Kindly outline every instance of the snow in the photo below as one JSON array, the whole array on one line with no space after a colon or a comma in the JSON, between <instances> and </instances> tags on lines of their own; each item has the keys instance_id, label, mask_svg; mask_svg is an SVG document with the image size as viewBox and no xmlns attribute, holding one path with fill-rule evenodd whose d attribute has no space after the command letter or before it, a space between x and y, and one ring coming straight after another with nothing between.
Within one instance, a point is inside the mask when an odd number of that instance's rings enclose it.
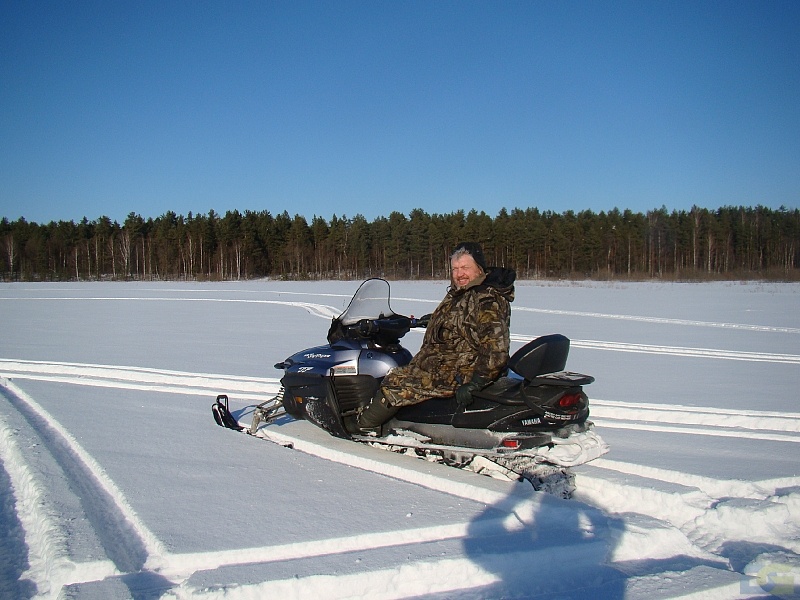
<instances>
[{"instance_id":1,"label":"snow","mask_svg":"<svg viewBox=\"0 0 800 600\"><path fill-rule=\"evenodd\" d=\"M588 388L596 430L611 447L609 454L577 469L577 492L571 501L535 492L526 484L494 479L331 437L307 423L286 418L269 428L276 444L218 428L209 408L217 393L228 393L233 411L246 423L251 406L277 392L280 373L271 366L302 348L323 344L330 318L343 310L359 282L255 282L231 283L130 283L0 284L0 598L426 598L743 598L800 596L800 418L796 391L800 378L800 285L773 283L655 283L519 282L512 317L512 350L538 335L559 332L573 339L568 369L597 377ZM418 316L431 311L445 291L442 282L392 282L393 309ZM412 331L403 342L414 352L422 335Z\"/></svg>"}]
</instances>

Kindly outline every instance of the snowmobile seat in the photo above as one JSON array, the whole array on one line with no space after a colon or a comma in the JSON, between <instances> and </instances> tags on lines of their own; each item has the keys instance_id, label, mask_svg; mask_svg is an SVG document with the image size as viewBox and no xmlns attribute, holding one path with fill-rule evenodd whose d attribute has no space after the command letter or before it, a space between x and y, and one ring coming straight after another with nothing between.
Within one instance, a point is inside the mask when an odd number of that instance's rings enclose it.
<instances>
[{"instance_id":1,"label":"snowmobile seat","mask_svg":"<svg viewBox=\"0 0 800 600\"><path fill-rule=\"evenodd\" d=\"M539 337L531 341L515 352L508 362L508 368L524 378L525 380L530 381L541 375L562 371L566 365L570 343L569 339L560 334L552 334Z\"/></svg>"},{"instance_id":2,"label":"snowmobile seat","mask_svg":"<svg viewBox=\"0 0 800 600\"><path fill-rule=\"evenodd\" d=\"M494 381L486 387L481 390L473 392L474 397L509 406L524 405L525 401L521 389L523 386L523 380L513 377L504 376Z\"/></svg>"}]
</instances>

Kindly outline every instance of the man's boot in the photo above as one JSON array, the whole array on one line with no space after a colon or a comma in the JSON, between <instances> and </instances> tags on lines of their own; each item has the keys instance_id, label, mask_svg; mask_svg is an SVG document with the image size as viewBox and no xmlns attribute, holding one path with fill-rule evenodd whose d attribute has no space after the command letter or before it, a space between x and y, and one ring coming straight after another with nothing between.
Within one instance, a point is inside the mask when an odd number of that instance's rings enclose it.
<instances>
[{"instance_id":1,"label":"man's boot","mask_svg":"<svg viewBox=\"0 0 800 600\"><path fill-rule=\"evenodd\" d=\"M379 436L381 433L382 425L390 419L400 409L390 406L381 389L379 389L369 403L360 409L355 419L349 421L345 424L350 433L364 435L374 434Z\"/></svg>"}]
</instances>

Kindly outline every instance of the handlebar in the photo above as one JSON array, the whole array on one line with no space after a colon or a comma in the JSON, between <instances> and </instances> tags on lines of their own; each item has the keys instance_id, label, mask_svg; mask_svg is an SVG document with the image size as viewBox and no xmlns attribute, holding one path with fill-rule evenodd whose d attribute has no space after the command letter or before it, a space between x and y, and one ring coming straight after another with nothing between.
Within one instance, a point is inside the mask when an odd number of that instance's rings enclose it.
<instances>
[{"instance_id":1,"label":"handlebar","mask_svg":"<svg viewBox=\"0 0 800 600\"><path fill-rule=\"evenodd\" d=\"M427 315L418 319L413 317L408 317L400 315L392 315L394 316L375 319L363 319L354 324L350 325L346 327L347 332L358 337L375 339L384 343L388 343L399 340L412 328L421 327L426 327L430 316L431 315Z\"/></svg>"}]
</instances>

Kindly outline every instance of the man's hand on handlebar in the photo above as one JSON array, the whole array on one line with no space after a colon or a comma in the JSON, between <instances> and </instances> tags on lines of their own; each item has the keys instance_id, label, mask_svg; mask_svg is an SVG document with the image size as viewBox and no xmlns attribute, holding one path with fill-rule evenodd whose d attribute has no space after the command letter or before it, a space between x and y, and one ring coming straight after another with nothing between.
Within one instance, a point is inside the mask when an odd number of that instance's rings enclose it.
<instances>
[{"instance_id":1,"label":"man's hand on handlebar","mask_svg":"<svg viewBox=\"0 0 800 600\"><path fill-rule=\"evenodd\" d=\"M373 334L377 333L379 329L378 325L375 321L368 319L363 319L357 322L358 332L361 336L368 337Z\"/></svg>"},{"instance_id":2,"label":"man's hand on handlebar","mask_svg":"<svg viewBox=\"0 0 800 600\"><path fill-rule=\"evenodd\" d=\"M417 318L411 317L411 326L414 327L427 328L431 317L431 313L427 314L422 316L423 317Z\"/></svg>"}]
</instances>

